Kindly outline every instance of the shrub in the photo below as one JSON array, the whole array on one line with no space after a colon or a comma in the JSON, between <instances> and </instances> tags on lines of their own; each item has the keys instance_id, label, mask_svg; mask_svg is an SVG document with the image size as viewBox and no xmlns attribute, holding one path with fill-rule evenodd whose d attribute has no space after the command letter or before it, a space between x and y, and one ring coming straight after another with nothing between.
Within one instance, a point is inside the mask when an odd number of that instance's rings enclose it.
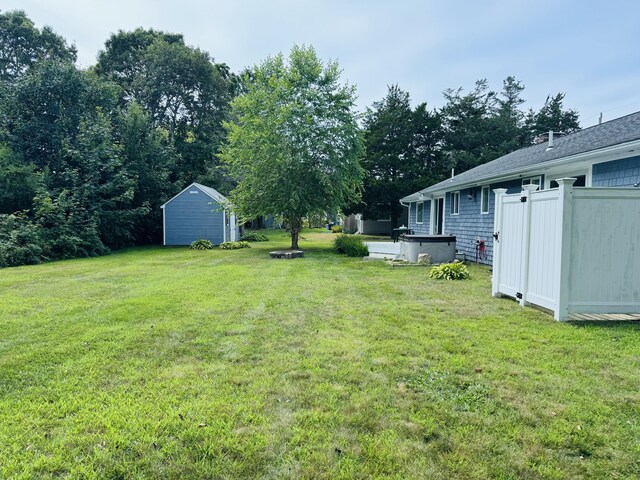
<instances>
[{"instance_id":1,"label":"shrub","mask_svg":"<svg viewBox=\"0 0 640 480\"><path fill-rule=\"evenodd\" d=\"M334 239L334 246L338 252L351 257L361 257L369 255L368 247L364 243L361 237L353 235L340 234Z\"/></svg>"},{"instance_id":2,"label":"shrub","mask_svg":"<svg viewBox=\"0 0 640 480\"><path fill-rule=\"evenodd\" d=\"M23 214L19 213L20 214L0 215L0 267L5 267L34 264L40 263L43 260L39 227L27 219Z\"/></svg>"},{"instance_id":3,"label":"shrub","mask_svg":"<svg viewBox=\"0 0 640 480\"><path fill-rule=\"evenodd\" d=\"M194 241L190 244L190 248L196 250L206 250L213 249L214 247L213 243L211 241L204 239L199 239Z\"/></svg>"},{"instance_id":4,"label":"shrub","mask_svg":"<svg viewBox=\"0 0 640 480\"><path fill-rule=\"evenodd\" d=\"M342 233L343 231L343 229L341 225L334 225L330 227L332 228L331 229L332 233Z\"/></svg>"},{"instance_id":5,"label":"shrub","mask_svg":"<svg viewBox=\"0 0 640 480\"><path fill-rule=\"evenodd\" d=\"M256 242L264 242L269 241L269 239L266 235L256 232L248 232L243 235L242 235L240 239L241 241Z\"/></svg>"},{"instance_id":6,"label":"shrub","mask_svg":"<svg viewBox=\"0 0 640 480\"><path fill-rule=\"evenodd\" d=\"M246 248L250 248L251 246L249 242L245 241L238 241L236 242L224 242L219 245L220 249L227 250L232 250Z\"/></svg>"},{"instance_id":7,"label":"shrub","mask_svg":"<svg viewBox=\"0 0 640 480\"><path fill-rule=\"evenodd\" d=\"M109 250L102 241L99 234L97 213L91 213L81 205L81 201L73 196L71 191L63 190L57 197L53 198L44 192L34 197L35 216L34 221L40 228L41 243L43 256L51 260L90 257L107 254Z\"/></svg>"},{"instance_id":8,"label":"shrub","mask_svg":"<svg viewBox=\"0 0 640 480\"><path fill-rule=\"evenodd\" d=\"M462 263L457 260L453 262L432 267L429 273L429 277L435 279L460 280L469 278L469 273L467 267Z\"/></svg>"}]
</instances>

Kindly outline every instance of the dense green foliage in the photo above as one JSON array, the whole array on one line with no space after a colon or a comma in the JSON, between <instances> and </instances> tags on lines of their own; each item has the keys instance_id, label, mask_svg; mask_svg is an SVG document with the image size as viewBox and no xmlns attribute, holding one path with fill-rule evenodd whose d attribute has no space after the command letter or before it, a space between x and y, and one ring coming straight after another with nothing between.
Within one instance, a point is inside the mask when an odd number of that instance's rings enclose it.
<instances>
[{"instance_id":1,"label":"dense green foliage","mask_svg":"<svg viewBox=\"0 0 640 480\"><path fill-rule=\"evenodd\" d=\"M350 257L363 257L369 255L369 251L361 236L345 234L340 234L334 238L334 247L337 252L345 254Z\"/></svg>"},{"instance_id":2,"label":"dense green foliage","mask_svg":"<svg viewBox=\"0 0 640 480\"><path fill-rule=\"evenodd\" d=\"M365 171L364 191L361 203L351 207L350 211L359 211L367 219L390 218L393 228L398 227L398 220L404 207L399 203L400 198L428 185L440 181L446 174L449 164L441 148L442 136L440 115L436 112L430 112L424 103L412 110L409 94L394 86L390 86L386 97L382 101L374 103L372 108L367 111L364 123L364 132L366 149L362 164Z\"/></svg>"},{"instance_id":3,"label":"dense green foliage","mask_svg":"<svg viewBox=\"0 0 640 480\"><path fill-rule=\"evenodd\" d=\"M432 267L429 273L429 277L433 279L458 280L461 280L469 278L469 272L467 267L462 262L455 260L454 262L437 265Z\"/></svg>"},{"instance_id":4,"label":"dense green foliage","mask_svg":"<svg viewBox=\"0 0 640 480\"><path fill-rule=\"evenodd\" d=\"M361 129L354 107L356 87L342 84L337 62L321 63L312 48L294 47L287 60L280 54L237 76L225 64L215 62L208 53L188 45L181 34L139 28L110 35L94 66L84 70L75 66L76 49L48 27L37 28L23 11L0 12L0 239L4 266L81 256L100 255L121 247L161 242L161 205L191 182L202 182L225 194L233 190L232 199L243 221L275 214L291 232L292 248L297 248L298 234L306 217L310 227L330 223L339 210L363 213L365 218L391 218L395 226L401 210L398 198L443 179L453 167L458 173L520 147L549 130L568 132L578 129L577 113L563 108L564 94L551 95L540 111L521 112L523 85L510 76L499 94L489 91L486 81L478 81L473 91L446 90L444 107L432 111L423 103L412 109L408 93L393 85L385 98L368 109Z\"/></svg>"},{"instance_id":5,"label":"dense green foliage","mask_svg":"<svg viewBox=\"0 0 640 480\"><path fill-rule=\"evenodd\" d=\"M269 241L269 239L265 234L258 232L247 232L242 235L240 239L241 241L256 242L262 242Z\"/></svg>"},{"instance_id":6,"label":"dense green foliage","mask_svg":"<svg viewBox=\"0 0 640 480\"><path fill-rule=\"evenodd\" d=\"M450 167L459 173L504 155L510 152L532 144L537 136L550 130L562 134L579 130L578 115L574 110L563 110L563 94L558 94L550 100L537 112L530 110L526 115L519 109L524 101L520 96L525 87L513 77L509 77L503 81L503 89L499 94L490 90L486 80L479 80L472 91L465 94L461 88L454 90L450 89L444 92L446 103L440 111L442 121L443 141L442 147L444 154L450 159Z\"/></svg>"},{"instance_id":7,"label":"dense green foliage","mask_svg":"<svg viewBox=\"0 0 640 480\"><path fill-rule=\"evenodd\" d=\"M397 226L402 207L399 202L402 197L445 179L453 168L457 174L533 143L535 138L551 130L560 134L574 132L579 128L577 112L563 108L564 93L550 97L539 111L530 110L526 113L521 110L523 85L512 76L504 80L501 93L490 91L486 80L479 80L471 92L464 93L462 89L444 91L445 105L439 109L428 110L425 102L412 109L409 94L396 86L390 86L384 99L374 103L365 115L364 134L366 149L362 164L366 172L362 202L349 206L347 213L362 213L365 219L391 218L393 228Z\"/></svg>"},{"instance_id":8,"label":"dense green foliage","mask_svg":"<svg viewBox=\"0 0 640 480\"><path fill-rule=\"evenodd\" d=\"M324 66L312 48L294 46L287 60L281 55L267 59L253 70L251 81L247 81L246 92L232 100L232 121L226 123L228 142L223 148L221 157L239 183L231 194L231 200L240 216L246 219L280 213L291 234L291 249L298 249L298 237L304 218L320 212L334 212L356 200L360 189L363 172L358 162L362 149L362 141L354 109L355 87L340 84L340 71L337 63L329 62Z\"/></svg>"},{"instance_id":9,"label":"dense green foliage","mask_svg":"<svg viewBox=\"0 0 640 480\"><path fill-rule=\"evenodd\" d=\"M343 231L343 227L340 225L332 225L331 228L331 232L334 233L342 233Z\"/></svg>"},{"instance_id":10,"label":"dense green foliage","mask_svg":"<svg viewBox=\"0 0 640 480\"><path fill-rule=\"evenodd\" d=\"M267 252L287 247L289 239L284 232L268 231L271 241L233 252L138 247L100 258L75 260L4 270L0 275L0 479L314 479L321 478L350 479L637 479L639 475L638 368L639 322L562 324L545 313L490 294L490 270L470 264L471 279L461 282L435 281L416 268L390 268L383 262L367 262L335 254L330 244L335 237L322 231L304 233L305 258L300 261L271 261Z\"/></svg>"},{"instance_id":11,"label":"dense green foliage","mask_svg":"<svg viewBox=\"0 0 640 480\"><path fill-rule=\"evenodd\" d=\"M180 35L141 29L112 35L94 68L80 70L74 64L76 51L47 27L40 30L21 12L0 13L0 190L0 267L47 260L104 254L111 249L160 241L162 224L160 205L192 181L201 181L223 191L231 189L232 182L214 155L224 136L222 124L238 82L225 65L214 63L207 53L185 45Z\"/></svg>"},{"instance_id":12,"label":"dense green foliage","mask_svg":"<svg viewBox=\"0 0 640 480\"><path fill-rule=\"evenodd\" d=\"M37 29L32 22L23 11L11 11L0 14L0 82L9 82L17 79L26 73L31 68L41 61L54 59L72 62L76 60L76 50L74 46L69 46L64 39L51 30L47 25L41 30Z\"/></svg>"},{"instance_id":13,"label":"dense green foliage","mask_svg":"<svg viewBox=\"0 0 640 480\"><path fill-rule=\"evenodd\" d=\"M220 243L219 248L223 250L234 250L247 248L251 248L250 242L246 241L227 241L227 242Z\"/></svg>"},{"instance_id":14,"label":"dense green foliage","mask_svg":"<svg viewBox=\"0 0 640 480\"><path fill-rule=\"evenodd\" d=\"M210 241L205 239L194 240L190 245L190 248L196 250L208 250L213 249L215 248L214 244Z\"/></svg>"}]
</instances>

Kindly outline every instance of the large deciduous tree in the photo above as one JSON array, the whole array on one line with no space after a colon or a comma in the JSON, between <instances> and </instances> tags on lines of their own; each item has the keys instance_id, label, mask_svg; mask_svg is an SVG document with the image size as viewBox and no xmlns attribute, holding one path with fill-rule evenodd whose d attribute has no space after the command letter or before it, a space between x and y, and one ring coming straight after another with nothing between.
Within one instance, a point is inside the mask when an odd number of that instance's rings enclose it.
<instances>
[{"instance_id":1,"label":"large deciduous tree","mask_svg":"<svg viewBox=\"0 0 640 480\"><path fill-rule=\"evenodd\" d=\"M232 101L232 117L235 121L226 123L228 142L223 148L221 157L239 183L231 194L231 200L237 213L243 218L250 219L262 215L281 214L291 234L291 249L297 249L303 218L318 212L333 212L356 200L362 183L363 171L359 163L363 148L354 108L356 88L340 83L340 71L337 62L321 63L312 47L294 46L286 62L282 54L266 60L254 69L252 81L247 83L247 92Z\"/></svg>"},{"instance_id":2,"label":"large deciduous tree","mask_svg":"<svg viewBox=\"0 0 640 480\"><path fill-rule=\"evenodd\" d=\"M41 30L35 27L34 23L29 19L23 11L10 11L0 15L0 81L13 81L20 77L33 66L41 60L60 60L72 62L76 61L76 50L74 46L69 46L64 39L55 33L50 27L46 26Z\"/></svg>"},{"instance_id":3,"label":"large deciduous tree","mask_svg":"<svg viewBox=\"0 0 640 480\"><path fill-rule=\"evenodd\" d=\"M185 45L182 35L138 28L131 32L120 31L109 38L105 45L105 50L100 52L95 70L98 75L120 84L124 94L122 100L123 107L135 100L146 111L154 126L166 131L167 143L175 152L171 180L183 186L194 180L207 181L219 165L215 156L224 137L222 123L227 117L230 101L238 87L237 80L225 64L215 63L207 52Z\"/></svg>"}]
</instances>

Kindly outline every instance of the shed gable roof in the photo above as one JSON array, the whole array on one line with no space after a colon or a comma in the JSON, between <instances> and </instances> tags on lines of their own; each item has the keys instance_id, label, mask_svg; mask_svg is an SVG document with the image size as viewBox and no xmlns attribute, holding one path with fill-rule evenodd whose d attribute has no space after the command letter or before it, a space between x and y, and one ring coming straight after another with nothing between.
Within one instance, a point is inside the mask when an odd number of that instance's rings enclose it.
<instances>
[{"instance_id":1,"label":"shed gable roof","mask_svg":"<svg viewBox=\"0 0 640 480\"><path fill-rule=\"evenodd\" d=\"M208 187L195 182L193 182L173 197L163 204L160 208L164 208L168 204L183 193L188 190L194 186L200 190L212 199L219 203L228 203L227 199L221 194L216 190L211 187Z\"/></svg>"},{"instance_id":2,"label":"shed gable roof","mask_svg":"<svg viewBox=\"0 0 640 480\"><path fill-rule=\"evenodd\" d=\"M481 182L498 177L505 177L534 168L538 165L554 161L560 161L565 158L629 142L640 139L640 111L563 136L554 139L554 147L549 150L547 142L542 143L523 148L481 165L403 198L402 201L415 201L412 197L422 193L432 193L452 190L458 187Z\"/></svg>"}]
</instances>

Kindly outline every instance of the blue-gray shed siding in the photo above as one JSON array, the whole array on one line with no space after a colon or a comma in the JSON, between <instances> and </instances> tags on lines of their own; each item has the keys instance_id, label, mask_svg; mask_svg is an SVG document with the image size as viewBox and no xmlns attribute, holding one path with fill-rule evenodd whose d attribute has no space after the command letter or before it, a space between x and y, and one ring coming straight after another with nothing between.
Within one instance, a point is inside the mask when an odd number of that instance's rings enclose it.
<instances>
[{"instance_id":1,"label":"blue-gray shed siding","mask_svg":"<svg viewBox=\"0 0 640 480\"><path fill-rule=\"evenodd\" d=\"M197 187L192 186L164 205L164 245L188 245L196 239L206 239L217 245L224 241L224 214L219 204ZM198 193L189 193L194 191Z\"/></svg>"},{"instance_id":2,"label":"blue-gray shed siding","mask_svg":"<svg viewBox=\"0 0 640 480\"><path fill-rule=\"evenodd\" d=\"M635 183L640 182L640 156L637 156L593 165L592 174L592 186L597 187L633 187Z\"/></svg>"}]
</instances>

